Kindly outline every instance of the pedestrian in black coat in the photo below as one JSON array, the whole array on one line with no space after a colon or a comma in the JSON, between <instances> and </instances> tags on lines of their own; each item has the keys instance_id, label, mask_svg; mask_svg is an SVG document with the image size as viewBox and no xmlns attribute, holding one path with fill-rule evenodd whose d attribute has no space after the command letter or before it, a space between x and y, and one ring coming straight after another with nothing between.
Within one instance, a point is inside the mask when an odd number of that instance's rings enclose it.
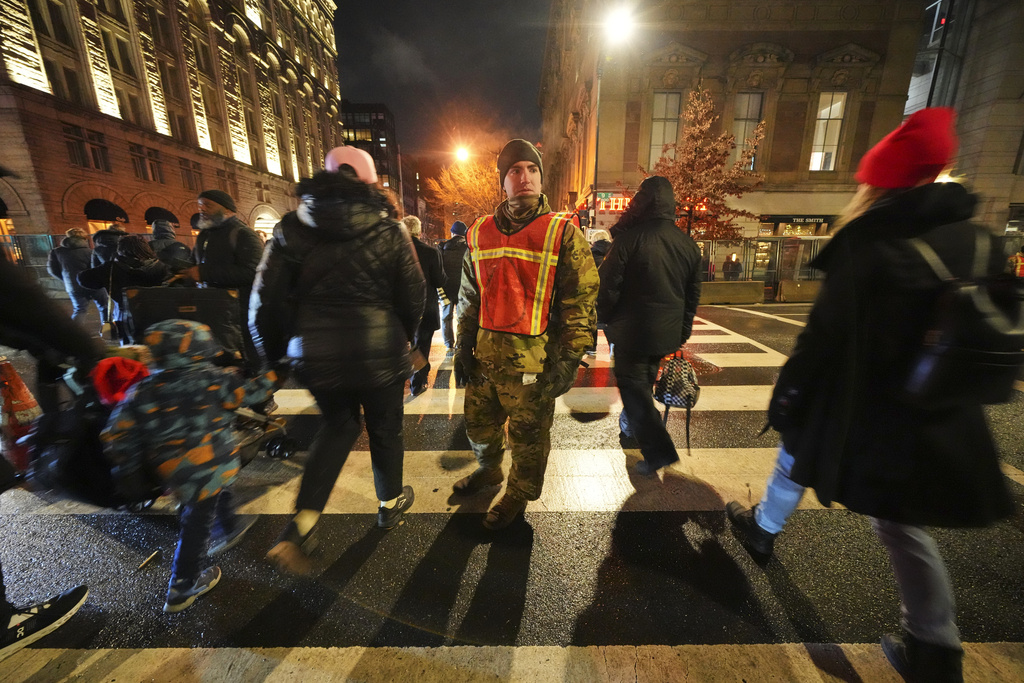
<instances>
[{"instance_id":1,"label":"pedestrian in black coat","mask_svg":"<svg viewBox=\"0 0 1024 683\"><path fill-rule=\"evenodd\" d=\"M865 155L855 178L863 185L840 221L841 229L810 265L827 273L822 288L773 393L768 417L784 442L762 501L751 511L732 501L728 507L729 517L748 546L771 552L775 537L799 501L803 486L813 487L822 505L837 503L867 516L889 555L901 594L904 636L884 635L881 645L890 662L907 681L962 681L961 649L952 588L940 553L924 526L970 527L986 525L1011 514L1012 506L991 434L979 403L936 409L916 404L905 390L913 364L934 321L937 302L945 287L909 240L917 237L931 247L956 278L970 276L978 235L991 242L988 274L995 277L1003 268L999 249L986 229L970 222L977 200L958 184L933 182L953 158L957 146L951 109L935 108L918 111Z\"/></svg>"},{"instance_id":2,"label":"pedestrian in black coat","mask_svg":"<svg viewBox=\"0 0 1024 683\"><path fill-rule=\"evenodd\" d=\"M183 272L190 278L207 287L237 290L246 366L250 375L257 374L259 359L246 323L248 316L248 304L253 282L264 248L261 238L237 216L234 200L225 192L218 190L207 190L199 194L198 200L200 215L198 226L200 230L191 258L196 265ZM254 408L263 412L263 404Z\"/></svg>"},{"instance_id":3,"label":"pedestrian in black coat","mask_svg":"<svg viewBox=\"0 0 1024 683\"><path fill-rule=\"evenodd\" d=\"M92 236L94 247L91 259L91 267L95 268L112 259L116 254L118 241L129 233L116 225L112 224L105 229L95 232Z\"/></svg>"},{"instance_id":4,"label":"pedestrian in black coat","mask_svg":"<svg viewBox=\"0 0 1024 683\"><path fill-rule=\"evenodd\" d=\"M454 320L461 282L463 261L468 247L465 237L467 230L466 224L461 221L455 221L450 228L451 238L441 243L440 248L445 277L443 289L446 301L443 306L441 323L444 342L447 350L452 353L455 347Z\"/></svg>"},{"instance_id":5,"label":"pedestrian in black coat","mask_svg":"<svg viewBox=\"0 0 1024 683\"><path fill-rule=\"evenodd\" d=\"M305 574L311 568L308 554L315 544L314 528L361 428L361 413L366 421L376 493L380 502L377 523L382 528L394 528L415 498L411 487L403 485L403 387L411 372L410 346L423 314L425 283L408 231L388 215L392 207L375 185L377 177L371 156L354 146L333 149L325 160L326 170L298 183L299 209L284 216L268 246L256 279L251 302L250 324L257 347L266 361L275 362L287 356L293 360L299 381L311 392L322 414L321 425L306 462L296 504L297 513L268 554L268 559L286 572Z\"/></svg>"},{"instance_id":6,"label":"pedestrian in black coat","mask_svg":"<svg viewBox=\"0 0 1024 683\"><path fill-rule=\"evenodd\" d=\"M173 224L169 220L159 219L152 222L152 238L149 244L159 259L176 271L187 269L192 265L191 256L191 249L185 244L177 239Z\"/></svg>"},{"instance_id":7,"label":"pedestrian in black coat","mask_svg":"<svg viewBox=\"0 0 1024 683\"><path fill-rule=\"evenodd\" d=\"M701 289L699 274L700 252L695 242L675 225L675 200L670 182L665 177L653 176L644 180L629 206L611 232L615 237L599 271L601 283L597 301L598 317L606 322L606 337L614 346L615 376L624 407L620 417L621 439L635 438L644 457L636 470L642 474L653 474L657 469L677 461L679 456L653 402L652 389L662 357L680 348L690 336Z\"/></svg>"},{"instance_id":8,"label":"pedestrian in black coat","mask_svg":"<svg viewBox=\"0 0 1024 683\"><path fill-rule=\"evenodd\" d=\"M433 334L440 326L440 319L438 291L445 285L446 278L441 255L438 249L420 240L422 230L421 221L416 216L408 216L401 220L411 235L413 244L426 284L426 295L423 316L419 325L412 345L420 354L425 365L415 370L410 378L410 392L414 397L426 390L426 384L430 369L429 357Z\"/></svg>"},{"instance_id":9,"label":"pedestrian in black coat","mask_svg":"<svg viewBox=\"0 0 1024 683\"><path fill-rule=\"evenodd\" d=\"M72 228L66 232L66 236L58 247L54 248L48 256L47 269L51 276L62 281L73 306L72 319L77 321L85 317L88 301L94 302L103 321L104 317L107 304L107 294L103 288L91 289L83 287L77 282L77 275L90 268L92 254L85 230L81 228Z\"/></svg>"}]
</instances>

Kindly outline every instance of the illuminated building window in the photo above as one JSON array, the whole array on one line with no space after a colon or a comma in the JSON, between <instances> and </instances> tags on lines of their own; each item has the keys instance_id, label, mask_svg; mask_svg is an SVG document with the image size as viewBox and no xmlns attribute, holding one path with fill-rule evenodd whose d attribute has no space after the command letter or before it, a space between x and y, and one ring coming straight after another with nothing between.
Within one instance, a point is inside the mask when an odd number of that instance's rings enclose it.
<instances>
[{"instance_id":1,"label":"illuminated building window","mask_svg":"<svg viewBox=\"0 0 1024 683\"><path fill-rule=\"evenodd\" d=\"M180 101L183 97L181 84L176 67L170 62L163 60L158 60L158 67L160 75L161 83L164 93L167 98Z\"/></svg>"},{"instance_id":2,"label":"illuminated building window","mask_svg":"<svg viewBox=\"0 0 1024 683\"><path fill-rule=\"evenodd\" d=\"M202 95L207 117L212 120L217 121L221 121L221 116L219 103L219 99L214 89L203 82L201 86Z\"/></svg>"},{"instance_id":3,"label":"illuminated building window","mask_svg":"<svg viewBox=\"0 0 1024 683\"><path fill-rule=\"evenodd\" d=\"M167 15L158 10L157 7L151 5L147 9L150 20L152 35L155 44L160 47L169 50L174 50L174 34L172 25Z\"/></svg>"},{"instance_id":4,"label":"illuminated building window","mask_svg":"<svg viewBox=\"0 0 1024 683\"><path fill-rule=\"evenodd\" d=\"M122 23L126 23L124 9L120 0L98 0L97 5L100 11L116 19Z\"/></svg>"},{"instance_id":5,"label":"illuminated building window","mask_svg":"<svg viewBox=\"0 0 1024 683\"><path fill-rule=\"evenodd\" d=\"M140 126L144 121L140 100L137 94L131 92L127 92L121 88L115 87L115 97L117 101L119 109L123 118Z\"/></svg>"},{"instance_id":6,"label":"illuminated building window","mask_svg":"<svg viewBox=\"0 0 1024 683\"><path fill-rule=\"evenodd\" d=\"M653 166L663 155L663 149L666 144L675 143L678 137L679 119L681 108L681 93L675 92L655 92L654 96L650 148L650 165ZM674 154L670 151L666 153L669 158L673 158Z\"/></svg>"},{"instance_id":7,"label":"illuminated building window","mask_svg":"<svg viewBox=\"0 0 1024 683\"><path fill-rule=\"evenodd\" d=\"M85 168L91 168L107 172L111 172L108 150L103 133L87 130L75 125L64 123L62 127L69 158L69 162L73 165Z\"/></svg>"},{"instance_id":8,"label":"illuminated building window","mask_svg":"<svg viewBox=\"0 0 1024 683\"><path fill-rule=\"evenodd\" d=\"M137 178L144 180L150 180L161 183L164 183L163 169L159 151L151 148L147 148L142 145L130 143L129 150L134 172Z\"/></svg>"},{"instance_id":9,"label":"illuminated building window","mask_svg":"<svg viewBox=\"0 0 1024 683\"><path fill-rule=\"evenodd\" d=\"M115 36L112 32L106 29L101 29L102 39L110 68L132 77L136 77L136 71L132 61L130 47L128 41L119 36Z\"/></svg>"},{"instance_id":10,"label":"illuminated building window","mask_svg":"<svg viewBox=\"0 0 1024 683\"><path fill-rule=\"evenodd\" d=\"M228 171L220 169L216 171L216 188L226 192L234 197L238 197L238 186L236 174L232 171Z\"/></svg>"},{"instance_id":11,"label":"illuminated building window","mask_svg":"<svg viewBox=\"0 0 1024 683\"><path fill-rule=\"evenodd\" d=\"M60 65L49 59L44 59L44 67L54 95L59 98L64 99L80 104L86 104L84 99L78 74L76 70Z\"/></svg>"},{"instance_id":12,"label":"illuminated building window","mask_svg":"<svg viewBox=\"0 0 1024 683\"><path fill-rule=\"evenodd\" d=\"M171 111L168 116L168 120L172 137L188 144L194 144L188 117L184 114L177 111Z\"/></svg>"},{"instance_id":13,"label":"illuminated building window","mask_svg":"<svg viewBox=\"0 0 1024 683\"><path fill-rule=\"evenodd\" d=\"M820 92L809 170L814 171L835 171L835 166L845 110L846 92Z\"/></svg>"},{"instance_id":14,"label":"illuminated building window","mask_svg":"<svg viewBox=\"0 0 1024 683\"><path fill-rule=\"evenodd\" d=\"M187 159L179 158L179 167L182 184L185 188L191 191L198 192L203 191L203 179L201 163Z\"/></svg>"},{"instance_id":15,"label":"illuminated building window","mask_svg":"<svg viewBox=\"0 0 1024 683\"><path fill-rule=\"evenodd\" d=\"M733 132L736 146L730 154L730 164L735 163L740 157L741 152L746 148L745 141L752 137L754 131L761 119L763 93L737 93L733 126ZM746 168L751 171L755 167L756 159L752 158Z\"/></svg>"},{"instance_id":16,"label":"illuminated building window","mask_svg":"<svg viewBox=\"0 0 1024 683\"><path fill-rule=\"evenodd\" d=\"M199 71L209 76L213 76L212 63L209 50L209 46L206 41L198 37L193 37L193 42L197 65Z\"/></svg>"},{"instance_id":17,"label":"illuminated building window","mask_svg":"<svg viewBox=\"0 0 1024 683\"><path fill-rule=\"evenodd\" d=\"M36 33L53 39L65 45L73 45L71 35L68 29L68 21L64 4L55 0L28 0L29 7L32 20Z\"/></svg>"},{"instance_id":18,"label":"illuminated building window","mask_svg":"<svg viewBox=\"0 0 1024 683\"><path fill-rule=\"evenodd\" d=\"M154 149L147 148L146 153L146 157L147 165L151 179L161 183L165 182L163 171L163 167L159 151Z\"/></svg>"}]
</instances>

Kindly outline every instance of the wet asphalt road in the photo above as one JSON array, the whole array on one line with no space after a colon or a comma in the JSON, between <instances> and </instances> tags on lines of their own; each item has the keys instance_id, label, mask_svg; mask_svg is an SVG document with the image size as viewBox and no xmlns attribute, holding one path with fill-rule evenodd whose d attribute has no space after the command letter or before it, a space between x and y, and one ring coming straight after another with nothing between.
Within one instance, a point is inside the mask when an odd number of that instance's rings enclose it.
<instances>
[{"instance_id":1,"label":"wet asphalt road","mask_svg":"<svg viewBox=\"0 0 1024 683\"><path fill-rule=\"evenodd\" d=\"M173 516L164 514L1 514L0 550L10 598L19 604L83 582L90 586L90 600L67 625L38 643L40 647L76 648L365 646L683 644L711 643L870 642L898 628L898 598L886 557L863 517L840 510L798 510L776 546L776 557L763 566L755 563L729 531L717 492L697 479L670 474L665 481L680 501L702 500L706 509L696 512L638 512L625 503L619 512L527 512L526 520L499 535L480 530L480 513L412 513L398 531L380 533L371 514L334 514L325 516L317 574L304 580L277 575L262 558L288 517L263 514L244 542L220 561L227 579L199 604L177 616L160 612L177 527ZM1024 642L1024 523L1020 516L985 530L935 531L955 585L963 640ZM690 437L694 448L772 448L772 434L757 437L765 417L757 411L696 411ZM698 315L785 354L801 327L721 307L702 307ZM443 451L467 449L461 416L407 415L406 449L438 451L437 458L462 458ZM552 437L554 449L616 448L618 441L614 415L557 415ZM1019 393L1010 404L990 409L992 425L1007 463L1024 470L1020 440L1024 401ZM704 386L771 384L778 368L732 368L701 377ZM808 306L752 306L757 311L804 321ZM164 561L139 572L135 567L155 548L164 548ZM684 422L675 412L668 425L677 445L685 442ZM312 432L311 418L294 418L295 435L304 443ZM608 372L594 368L583 381L590 386L608 385ZM1024 500L1024 488L1011 482L1016 499ZM354 448L367 449L365 434ZM441 371L438 386L449 380Z\"/></svg>"}]
</instances>

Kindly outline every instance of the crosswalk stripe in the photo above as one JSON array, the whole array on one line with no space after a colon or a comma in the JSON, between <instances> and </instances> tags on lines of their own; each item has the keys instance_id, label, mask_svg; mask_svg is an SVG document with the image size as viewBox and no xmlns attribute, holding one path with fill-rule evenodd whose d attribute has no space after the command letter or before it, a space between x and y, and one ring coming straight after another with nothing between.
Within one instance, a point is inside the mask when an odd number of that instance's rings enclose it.
<instances>
[{"instance_id":1,"label":"crosswalk stripe","mask_svg":"<svg viewBox=\"0 0 1024 683\"><path fill-rule=\"evenodd\" d=\"M207 671L231 672L231 680L256 680L266 683L286 681L419 681L426 683L457 680L556 683L567 681L686 681L780 680L795 683L822 683L835 680L860 680L881 683L898 683L901 679L888 664L878 643L846 643L842 644L785 643L742 645L620 645L579 647L529 646L362 647L93 649L33 648L6 662L5 680L12 683L65 678L80 680L200 680ZM964 679L980 681L1010 680L1024 659L1024 645L1016 643L964 643Z\"/></svg>"}]
</instances>

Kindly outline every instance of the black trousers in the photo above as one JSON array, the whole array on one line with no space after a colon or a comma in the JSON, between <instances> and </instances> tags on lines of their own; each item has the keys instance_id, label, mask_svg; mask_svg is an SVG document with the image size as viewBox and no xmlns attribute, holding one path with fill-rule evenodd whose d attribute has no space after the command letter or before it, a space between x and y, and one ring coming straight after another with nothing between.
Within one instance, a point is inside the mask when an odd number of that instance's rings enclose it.
<instances>
[{"instance_id":1,"label":"black trousers","mask_svg":"<svg viewBox=\"0 0 1024 683\"><path fill-rule=\"evenodd\" d=\"M653 401L653 388L661 360L661 356L631 356L623 354L616 345L614 371L617 384L631 434L638 442L644 459L655 468L663 467L679 460L678 453Z\"/></svg>"},{"instance_id":2,"label":"black trousers","mask_svg":"<svg viewBox=\"0 0 1024 683\"><path fill-rule=\"evenodd\" d=\"M435 329L427 329L421 326L417 331L413 344L414 348L420 351L420 352L427 361L425 366L421 369L413 373L410 378L410 390L415 393L418 389L426 385L431 366L429 362L430 350Z\"/></svg>"},{"instance_id":3,"label":"black trousers","mask_svg":"<svg viewBox=\"0 0 1024 683\"><path fill-rule=\"evenodd\" d=\"M301 482L295 509L323 511L343 466L362 428L360 410L365 418L369 441L371 462L377 499L385 501L398 497L402 491L404 456L403 427L404 407L403 403L405 382L401 381L384 387L359 390L311 390L321 412L321 425L310 450Z\"/></svg>"}]
</instances>

